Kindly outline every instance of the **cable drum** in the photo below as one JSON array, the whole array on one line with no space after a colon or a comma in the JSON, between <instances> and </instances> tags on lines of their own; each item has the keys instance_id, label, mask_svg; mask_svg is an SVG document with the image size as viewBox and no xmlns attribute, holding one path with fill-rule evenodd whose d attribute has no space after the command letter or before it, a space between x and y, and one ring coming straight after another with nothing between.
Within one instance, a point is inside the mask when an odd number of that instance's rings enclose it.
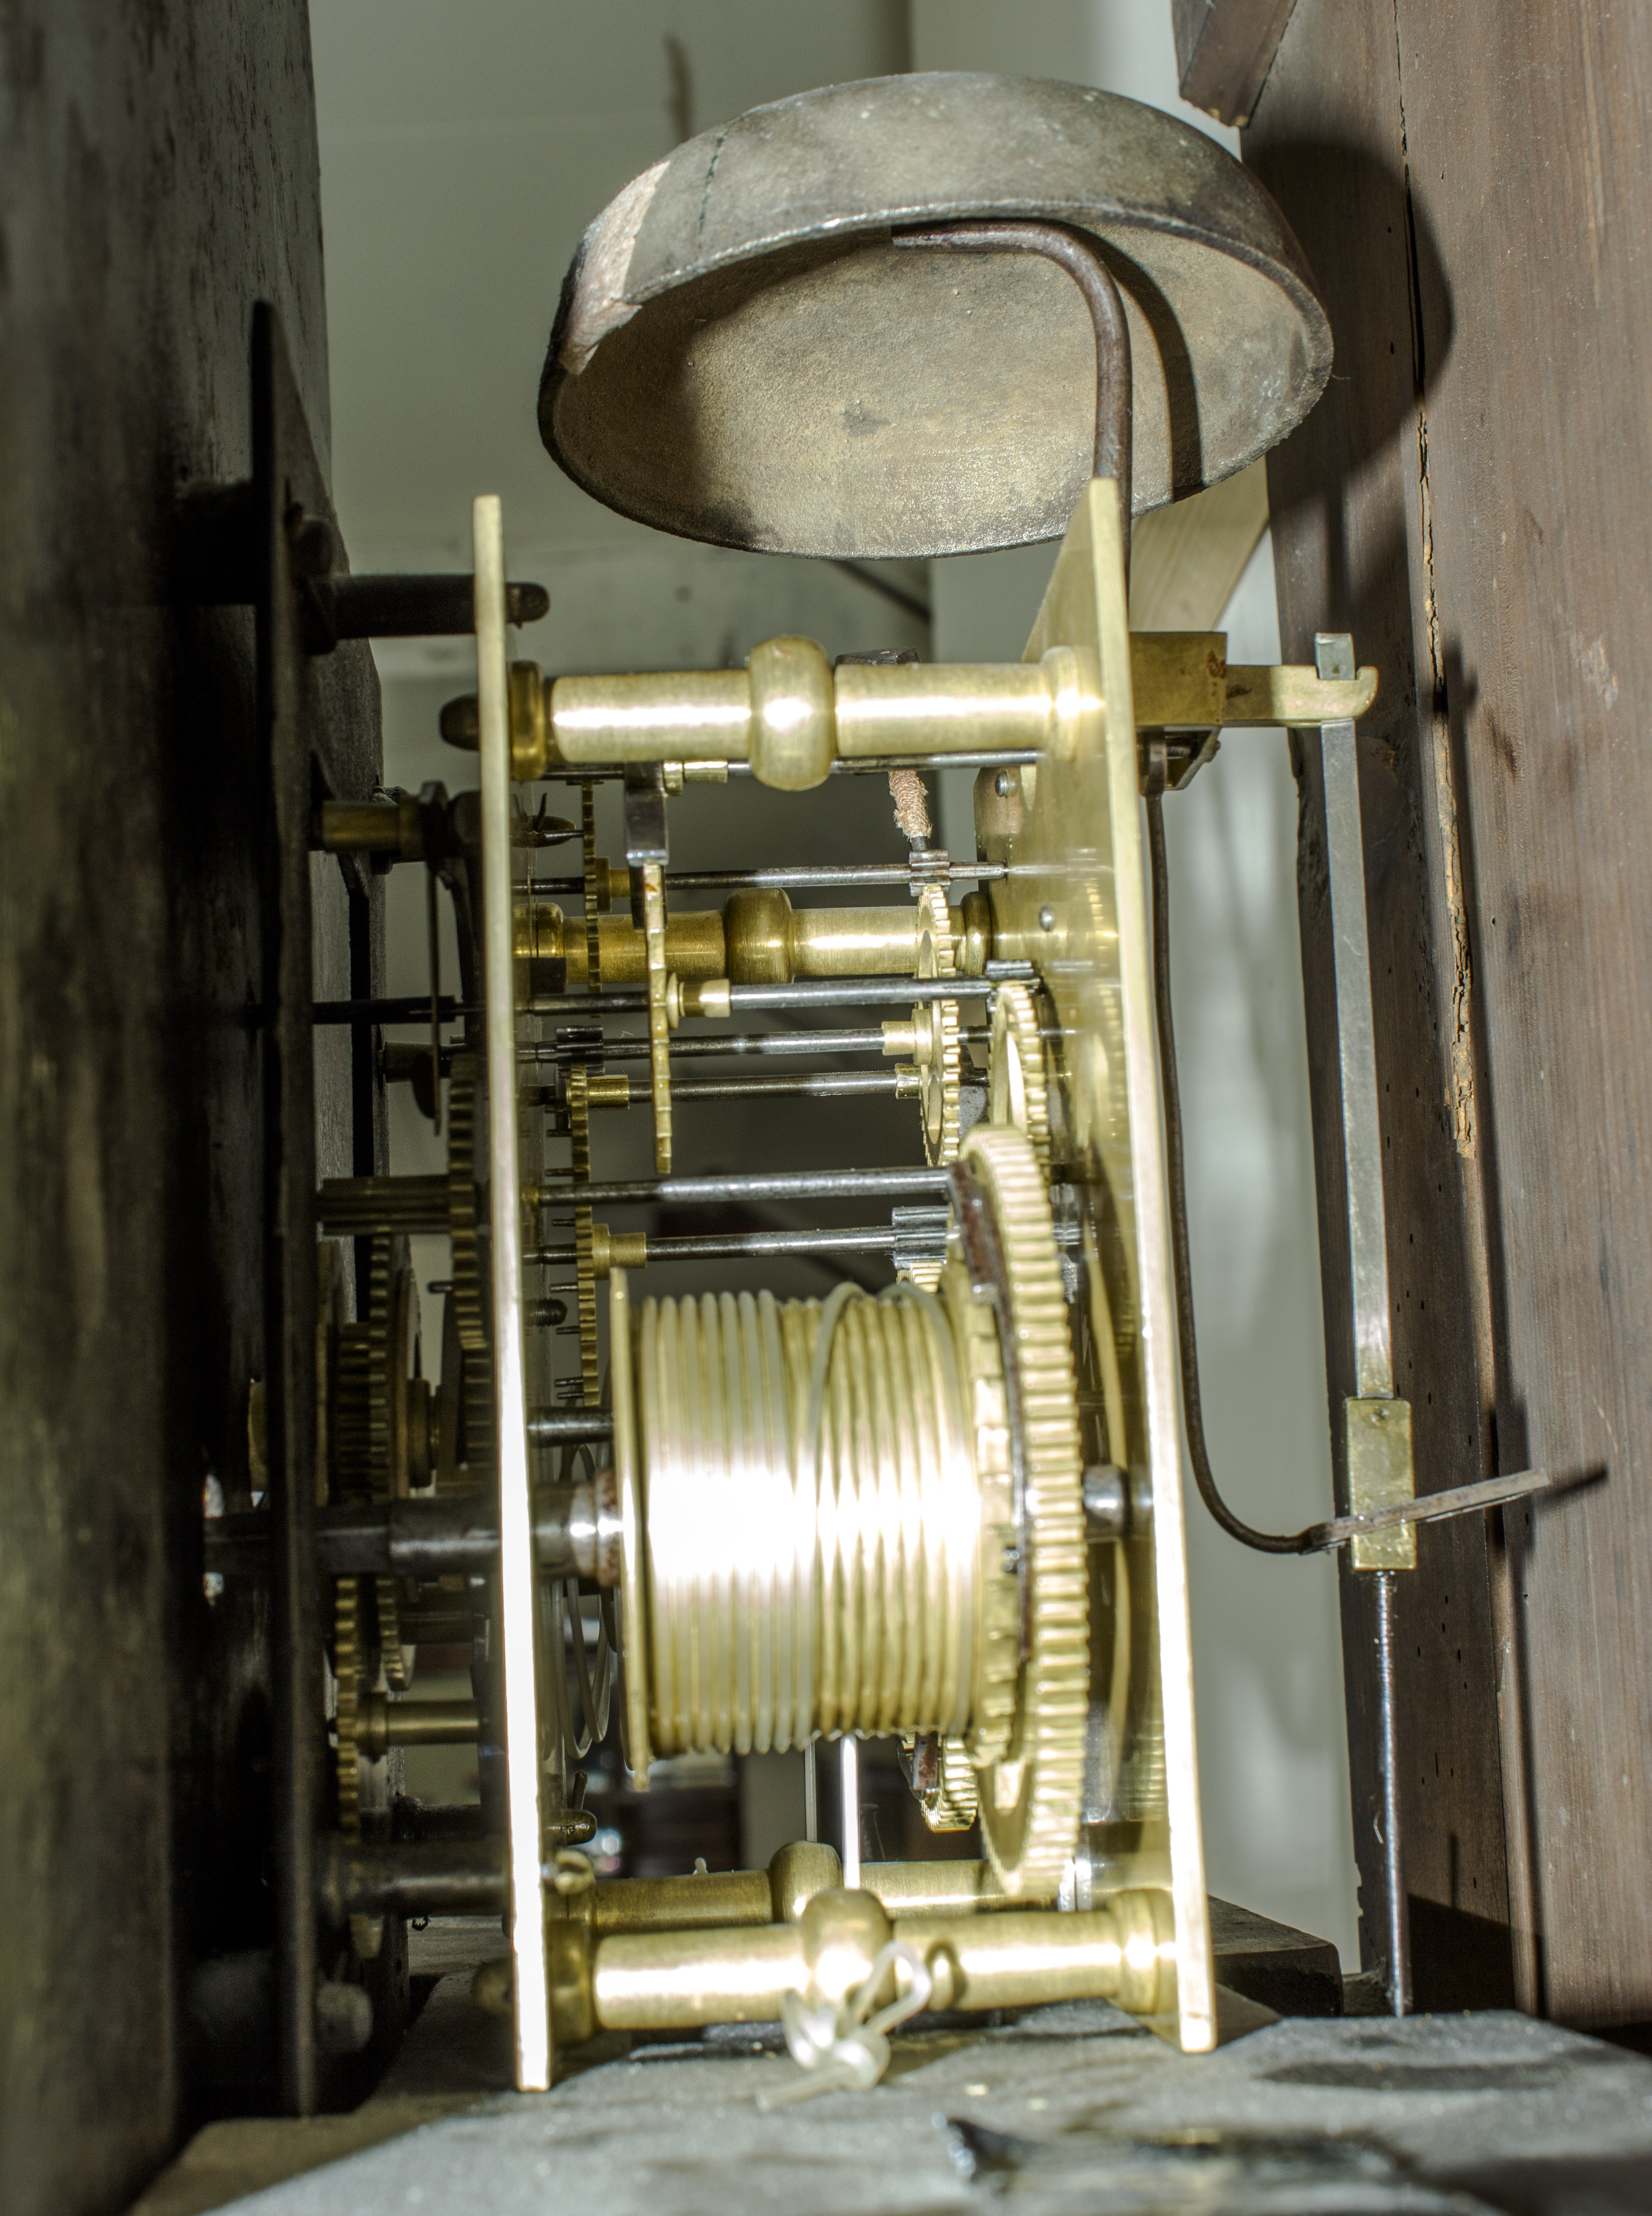
<instances>
[{"instance_id":1,"label":"cable drum","mask_svg":"<svg viewBox=\"0 0 1652 2216\"><path fill-rule=\"evenodd\" d=\"M953 1321L943 1302L904 1283L876 1298L844 1285L827 1302L778 1302L767 1292L644 1302L638 1313L637 1394L650 1627L651 1735L656 1752L780 1751L803 1746L819 1733L962 1733L971 1718L980 1641L982 1503Z\"/></svg>"}]
</instances>

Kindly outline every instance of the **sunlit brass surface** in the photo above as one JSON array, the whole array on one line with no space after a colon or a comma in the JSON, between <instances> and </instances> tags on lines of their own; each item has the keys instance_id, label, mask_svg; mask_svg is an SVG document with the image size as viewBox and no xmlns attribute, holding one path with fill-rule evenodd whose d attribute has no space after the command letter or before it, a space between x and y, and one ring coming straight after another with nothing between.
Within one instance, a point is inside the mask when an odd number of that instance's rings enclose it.
<instances>
[{"instance_id":1,"label":"sunlit brass surface","mask_svg":"<svg viewBox=\"0 0 1652 2216\"><path fill-rule=\"evenodd\" d=\"M846 665L830 673L830 697L811 687L817 665L800 651L810 642L777 641L754 651L753 670L558 678L552 686L546 754L537 775L552 767L681 760L686 756L749 763L757 779L790 791L823 781L834 758L848 760L948 751L1012 751L1059 744L1061 672L1011 665ZM774 689L769 648L782 649L803 680L792 694ZM798 742L783 748L773 733L788 705Z\"/></svg>"},{"instance_id":2,"label":"sunlit brass surface","mask_svg":"<svg viewBox=\"0 0 1652 2216\"><path fill-rule=\"evenodd\" d=\"M755 649L748 670L561 677L547 683L549 710L521 712L512 731L518 777L539 778L557 768L658 761L683 764L704 776L718 763L749 761L759 781L788 791L823 783L832 762L949 752L1070 751L1062 699L1070 680L1060 656L1029 664L844 665L833 672L813 642L783 638ZM1311 666L1228 665L1224 633L1136 633L1131 645L1136 719L1140 729L1310 726L1364 716L1376 698L1378 671L1367 667L1349 680L1323 680Z\"/></svg>"},{"instance_id":3,"label":"sunlit brass surface","mask_svg":"<svg viewBox=\"0 0 1652 2216\"><path fill-rule=\"evenodd\" d=\"M1361 668L1352 680L1322 680L1310 666L1230 665L1228 670L1223 724L1315 728L1326 722L1359 721L1370 709L1377 698L1379 672L1373 667Z\"/></svg>"},{"instance_id":4,"label":"sunlit brass surface","mask_svg":"<svg viewBox=\"0 0 1652 2216\"><path fill-rule=\"evenodd\" d=\"M1114 489L1094 483L1080 502L1020 667L829 666L809 641L771 641L743 671L542 683L512 682L544 766L744 760L780 790L817 785L834 762L967 751L1038 754L977 780L978 843L1008 874L965 903L796 910L779 889L737 893L722 909L666 918L658 865L643 865L641 932L623 908L600 917L595 863L587 930L530 914L518 944L535 961L558 942L570 988L593 982L584 939L598 947L602 985L648 984L660 1166L669 1163L666 1028L740 986L827 976L983 974L991 957L1031 961L1038 983L997 985L989 1117L963 1145L1007 1241L998 1320L954 1249L936 1295L781 1304L762 1296L629 1304L624 1273L647 1259L643 1234L613 1234L576 1210L581 1291L607 1272L631 1763L641 1785L655 1753L784 1749L839 1733L936 1733L968 1751L990 1862L869 1867L866 1888L945 1952L941 2006L1111 1990L1150 2015L1174 2004L1184 2048L1213 2043L1213 1991L1199 1834L1171 1292L1138 796L1137 731L1322 722L1368 707L1375 679L1229 667L1223 633L1129 634ZM817 1976L801 1932L836 1872L792 1872L783 1912L773 1872L663 1881L563 1908L551 1973L574 2020L637 2028L764 2017ZM1074 1348L1103 1459L1144 1473L1153 1506L1125 1541L1088 1554L1080 1499ZM885 1033L934 1101L925 1150L942 1161L956 1148L957 1073L928 1005ZM1001 1903L1050 1899L1069 1864L1079 1807L1088 1810L1061 1959L1036 1935ZM1055 1171L1077 1197L1078 1302L1054 1249L1047 1180ZM1027 1275L1015 1245L1036 1216L1049 1254ZM585 1118L610 1080L572 1073ZM857 1907L835 1944L872 1930ZM597 1949L583 1986L579 1945Z\"/></svg>"},{"instance_id":5,"label":"sunlit brass surface","mask_svg":"<svg viewBox=\"0 0 1652 2216\"><path fill-rule=\"evenodd\" d=\"M831 665L821 646L806 638L781 637L767 642L754 649L748 661L750 708L748 753L755 777L774 789L792 791L808 789L825 781L834 754L834 691Z\"/></svg>"},{"instance_id":6,"label":"sunlit brass surface","mask_svg":"<svg viewBox=\"0 0 1652 2216\"><path fill-rule=\"evenodd\" d=\"M552 2001L557 2041L576 2045L596 2029L655 2031L774 2020L789 1994L835 2003L866 1983L881 1948L892 1939L917 1954L932 1979L931 2006L980 2010L1100 1997L1137 2014L1158 2016L1174 2006L1175 1956L1168 1902L1150 1891L1122 1893L1099 1909L1067 1915L1011 1911L989 1917L891 1917L868 1891L827 1890L811 1898L798 1921L730 1929L600 1935L581 1923L551 1925ZM496 1973L483 1972L477 1979L478 1999L497 2009L504 2000ZM904 1988L907 1973L898 1960L888 1973L887 2000Z\"/></svg>"},{"instance_id":7,"label":"sunlit brass surface","mask_svg":"<svg viewBox=\"0 0 1652 2216\"><path fill-rule=\"evenodd\" d=\"M647 1234L637 1232L613 1232L606 1222L595 1222L591 1228L591 1268L595 1280L607 1279L614 1267L630 1270L645 1267L647 1261Z\"/></svg>"},{"instance_id":8,"label":"sunlit brass surface","mask_svg":"<svg viewBox=\"0 0 1652 2216\"><path fill-rule=\"evenodd\" d=\"M989 1861L962 1859L953 1860L862 1862L861 1886L876 1898L891 1917L906 1917L933 1914L955 1917L982 1910L1022 1905L1002 1890Z\"/></svg>"},{"instance_id":9,"label":"sunlit brass surface","mask_svg":"<svg viewBox=\"0 0 1652 2216\"><path fill-rule=\"evenodd\" d=\"M1173 1293L1151 982L1135 705L1117 496L1110 482L1094 480L1078 503L1026 651L1028 662L1043 661L1059 642L1073 652L1077 745L1071 758L1039 763L1019 832L1003 834L1011 874L991 887L1000 954L1033 961L1057 1025L1069 1175L1079 1188L1096 1256L1089 1307L1093 1334L1111 1343L1087 1385L1117 1407L1123 1438L1108 1440L1109 1459L1151 1474L1152 1528L1119 1553L1123 1584L1092 1579L1090 1647L1098 1683L1117 1688L1123 1666L1127 1708L1109 1745L1109 1776L1096 1776L1115 1821L1089 1840L1093 1881L1108 1890L1163 1881L1166 1844L1175 1915L1180 2042L1196 2052L1215 2041L1214 2002L1199 1801Z\"/></svg>"},{"instance_id":10,"label":"sunlit brass surface","mask_svg":"<svg viewBox=\"0 0 1652 2216\"><path fill-rule=\"evenodd\" d=\"M685 982L703 982L723 978L738 984L779 984L801 978L914 974L918 925L915 908L890 905L794 909L783 890L734 895L722 910L692 910L668 914L663 933L667 973ZM581 990L589 984L589 963L583 928L566 923L558 908L538 901L519 923L519 948L525 956L564 960L568 989ZM597 917L601 982L608 988L644 984L647 977L646 939L626 914ZM965 936L965 916L956 908L949 915L954 941ZM977 912L973 922L985 962L987 919Z\"/></svg>"},{"instance_id":11,"label":"sunlit brass surface","mask_svg":"<svg viewBox=\"0 0 1652 2216\"><path fill-rule=\"evenodd\" d=\"M357 1709L354 1730L355 1745L368 1759L379 1757L391 1747L468 1743L477 1739L479 1716L475 1701L387 1700L384 1695L368 1693Z\"/></svg>"},{"instance_id":12,"label":"sunlit brass surface","mask_svg":"<svg viewBox=\"0 0 1652 2216\"><path fill-rule=\"evenodd\" d=\"M1223 722L1228 672L1225 633L1134 632L1131 636L1131 679L1136 723L1138 729L1217 727Z\"/></svg>"},{"instance_id":13,"label":"sunlit brass surface","mask_svg":"<svg viewBox=\"0 0 1652 2216\"><path fill-rule=\"evenodd\" d=\"M612 1456L618 1493L621 1542L621 1599L626 1649L626 1751L638 1789L646 1789L653 1751L650 1736L650 1637L644 1589L644 1546L632 1360L632 1321L627 1278L623 1268L613 1268L609 1279L609 1338L613 1427Z\"/></svg>"},{"instance_id":14,"label":"sunlit brass surface","mask_svg":"<svg viewBox=\"0 0 1652 2216\"><path fill-rule=\"evenodd\" d=\"M319 805L317 819L317 843L328 853L361 852L394 854L398 859L421 859L424 851L424 834L417 796L404 795L398 799L358 801L325 799Z\"/></svg>"},{"instance_id":15,"label":"sunlit brass surface","mask_svg":"<svg viewBox=\"0 0 1652 2216\"><path fill-rule=\"evenodd\" d=\"M547 1891L547 1913L552 1921L583 1924L598 1938L625 1933L725 1929L799 1921L811 1899L841 1886L841 1865L836 1851L826 1844L798 1841L778 1850L767 1868L634 1879L602 1879L567 1896ZM987 1860L955 1860L862 1862L862 1886L891 1918L935 1915L953 1917L1027 1906L1004 1892Z\"/></svg>"},{"instance_id":16,"label":"sunlit brass surface","mask_svg":"<svg viewBox=\"0 0 1652 2216\"><path fill-rule=\"evenodd\" d=\"M677 1930L683 1931L766 1925L776 1922L768 1871L756 1870L631 1879L599 1880L594 1887L555 1905L566 1911L567 1920L586 1924L598 1938L625 1933Z\"/></svg>"},{"instance_id":17,"label":"sunlit brass surface","mask_svg":"<svg viewBox=\"0 0 1652 2216\"><path fill-rule=\"evenodd\" d=\"M978 1575L982 1509L947 1308L910 1295L878 1302L842 1288L830 1306L747 1295L642 1303L637 1350L650 1617L650 1740L657 1751L761 1751L806 1745L818 1733L965 1728L973 1710L982 1640Z\"/></svg>"},{"instance_id":18,"label":"sunlit brass surface","mask_svg":"<svg viewBox=\"0 0 1652 2216\"><path fill-rule=\"evenodd\" d=\"M1404 1400L1374 1397L1344 1400L1346 1464L1349 1514L1358 1516L1405 1504L1415 1496L1410 1404ZM1350 1542L1350 1566L1359 1571L1412 1569L1416 1562L1415 1524L1398 1523L1355 1536Z\"/></svg>"},{"instance_id":19,"label":"sunlit brass surface","mask_svg":"<svg viewBox=\"0 0 1652 2216\"><path fill-rule=\"evenodd\" d=\"M777 1921L798 1922L810 1899L818 1893L840 1887L842 1876L841 1861L835 1849L817 1841L798 1841L781 1847L771 1859L768 1874L774 1915Z\"/></svg>"},{"instance_id":20,"label":"sunlit brass surface","mask_svg":"<svg viewBox=\"0 0 1652 2216\"><path fill-rule=\"evenodd\" d=\"M637 1431L616 1425L616 1459L641 1554L638 1610L628 1607L633 1686L646 1684L646 1745L661 1752L775 1751L844 1731L961 1738L977 1769L988 1846L1005 1891L1029 1899L1052 1895L1074 1848L1080 1803L1087 1690L1086 1573L1078 1434L1066 1308L1043 1175L1023 1134L977 1126L964 1156L999 1246L999 1326L961 1261L946 1266L939 1299L910 1285L875 1302L843 1285L828 1303L776 1303L769 1295L644 1302L632 1355ZM1017 1500L1008 1431L1010 1379L996 1352L998 1331L1010 1334L1024 1493Z\"/></svg>"},{"instance_id":21,"label":"sunlit brass surface","mask_svg":"<svg viewBox=\"0 0 1652 2216\"><path fill-rule=\"evenodd\" d=\"M598 1937L631 1932L730 1928L798 1921L811 1898L841 1884L841 1866L835 1850L822 1843L796 1842L778 1850L767 1869L631 1879L602 1880L567 1896L547 1893L547 1914L554 1920L583 1924Z\"/></svg>"},{"instance_id":22,"label":"sunlit brass surface","mask_svg":"<svg viewBox=\"0 0 1652 2216\"><path fill-rule=\"evenodd\" d=\"M891 906L835 908L826 907L794 910L791 917L790 949L793 978L914 974L917 934L916 910L910 904L904 908ZM731 965L728 973L732 982L743 982Z\"/></svg>"}]
</instances>

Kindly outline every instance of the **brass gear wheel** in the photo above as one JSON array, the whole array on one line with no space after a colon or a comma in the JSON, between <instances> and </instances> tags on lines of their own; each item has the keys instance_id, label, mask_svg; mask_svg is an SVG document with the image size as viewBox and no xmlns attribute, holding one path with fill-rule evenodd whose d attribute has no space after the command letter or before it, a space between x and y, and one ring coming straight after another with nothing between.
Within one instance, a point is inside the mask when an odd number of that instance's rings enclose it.
<instances>
[{"instance_id":1,"label":"brass gear wheel","mask_svg":"<svg viewBox=\"0 0 1652 2216\"><path fill-rule=\"evenodd\" d=\"M361 1791L360 1759L356 1733L365 1687L360 1626L360 1579L351 1577L335 1581L333 1619L333 1663L336 1692L334 1757L339 1831L350 1839L361 1837Z\"/></svg>"},{"instance_id":2,"label":"brass gear wheel","mask_svg":"<svg viewBox=\"0 0 1652 2216\"><path fill-rule=\"evenodd\" d=\"M1048 1173L1051 1148L1049 1087L1045 1048L1034 995L1023 983L1007 983L998 986L994 1000L989 1080L988 1120L994 1124L1012 1125L1025 1131L1031 1141L1041 1170Z\"/></svg>"},{"instance_id":3,"label":"brass gear wheel","mask_svg":"<svg viewBox=\"0 0 1652 2216\"><path fill-rule=\"evenodd\" d=\"M999 1320L1005 1346L1006 1415L1013 1420L1019 1400L1023 1494L1020 1573L1025 1581L1017 1693L1008 1745L981 1776L981 1819L989 1855L1007 1894L1028 1899L1052 1896L1075 1848L1082 1805L1088 1686L1087 1548L1082 1498L1082 1455L1067 1309L1045 1186L1030 1138L1011 1127L977 1124L961 1153L989 1209L998 1235L1009 1314Z\"/></svg>"},{"instance_id":4,"label":"brass gear wheel","mask_svg":"<svg viewBox=\"0 0 1652 2216\"><path fill-rule=\"evenodd\" d=\"M579 1335L583 1405L595 1407L600 1397L600 1373L594 1245L594 1215L589 1206L576 1206L574 1210L577 1328ZM571 1066L567 1074L566 1096L573 1180L589 1183L590 1173L589 1068L583 1063Z\"/></svg>"},{"instance_id":5,"label":"brass gear wheel","mask_svg":"<svg viewBox=\"0 0 1652 2216\"><path fill-rule=\"evenodd\" d=\"M478 1188L478 1116L481 1111L479 1062L474 1054L456 1056L450 1072L448 1102L448 1219L452 1272L450 1301L461 1351L465 1463L472 1484L492 1467L494 1430L494 1392L489 1337L484 1247L482 1234L485 1210Z\"/></svg>"},{"instance_id":6,"label":"brass gear wheel","mask_svg":"<svg viewBox=\"0 0 1652 2216\"><path fill-rule=\"evenodd\" d=\"M962 1738L946 1737L939 1741L939 1776L934 1787L914 1793L928 1830L939 1833L954 1833L969 1830L980 1813L977 1775Z\"/></svg>"},{"instance_id":7,"label":"brass gear wheel","mask_svg":"<svg viewBox=\"0 0 1652 2216\"><path fill-rule=\"evenodd\" d=\"M959 1003L953 1000L937 1000L914 1006L915 1064L919 1077L926 1157L931 1165L943 1166L956 1159L959 1148L961 1075L961 1037ZM915 974L922 981L948 978L956 975L953 939L944 889L930 884L919 898Z\"/></svg>"},{"instance_id":8,"label":"brass gear wheel","mask_svg":"<svg viewBox=\"0 0 1652 2216\"><path fill-rule=\"evenodd\" d=\"M599 911L601 905L597 871L598 860L595 844L595 785L589 778L582 783L582 875L583 914L587 959L587 990L594 994L601 991L601 949Z\"/></svg>"},{"instance_id":9,"label":"brass gear wheel","mask_svg":"<svg viewBox=\"0 0 1652 2216\"><path fill-rule=\"evenodd\" d=\"M1020 1599L1008 1417L998 1328L990 1305L974 1297L965 1264L953 1259L944 1266L942 1299L951 1320L973 1435L974 1462L981 1506L979 1650L966 1751L976 1768L983 1768L1006 1753L1015 1720L1020 1668Z\"/></svg>"},{"instance_id":10,"label":"brass gear wheel","mask_svg":"<svg viewBox=\"0 0 1652 2216\"><path fill-rule=\"evenodd\" d=\"M452 1251L452 1293L461 1344L466 1351L485 1352L488 1342L481 1234L482 1216L477 1181L479 1063L473 1053L455 1056L450 1072L448 1105L448 1228Z\"/></svg>"},{"instance_id":11,"label":"brass gear wheel","mask_svg":"<svg viewBox=\"0 0 1652 2216\"><path fill-rule=\"evenodd\" d=\"M424 1396L411 1390L420 1367L419 1295L404 1236L384 1234L373 1237L362 1316L340 1327L338 1391L330 1491L336 1499L383 1501L407 1497L412 1476L414 1423L428 1421ZM391 1577L373 1580L380 1647L388 1684L394 1690L406 1690L412 1674L400 1634L398 1585Z\"/></svg>"}]
</instances>

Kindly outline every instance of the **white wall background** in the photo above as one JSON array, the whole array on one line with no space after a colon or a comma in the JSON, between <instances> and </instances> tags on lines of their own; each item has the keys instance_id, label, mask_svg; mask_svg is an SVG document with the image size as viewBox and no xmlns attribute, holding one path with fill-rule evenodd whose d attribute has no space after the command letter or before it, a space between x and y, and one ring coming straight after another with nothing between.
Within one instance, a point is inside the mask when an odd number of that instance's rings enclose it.
<instances>
[{"instance_id":1,"label":"white wall background","mask_svg":"<svg viewBox=\"0 0 1652 2216\"><path fill-rule=\"evenodd\" d=\"M312 0L332 365L336 497L354 567L467 568L470 499L479 489L504 494L514 572L549 584L554 606L523 649L552 668L721 664L780 630L812 631L835 653L909 641L890 604L829 566L689 547L614 517L561 477L539 446L534 413L539 369L562 274L583 228L619 187L686 136L755 103L825 82L911 67L1004 70L1105 85L1202 123L1177 101L1168 0ZM1295 802L1280 736L1239 736L1170 808L1174 982L1189 1149L1189 1195L1207 1428L1219 1480L1251 1521L1294 1529L1329 1501L1329 1467L1293 877ZM1335 1574L1329 1566L1248 1555L1214 1530L1194 1503L1190 1532L1203 1782L1211 1889L1357 1948ZM1050 567L1048 548L931 564L934 658L1018 658ZM443 691L468 680L464 643L381 649L390 778L469 781L430 729ZM1277 659L1271 566L1264 542L1226 616L1233 659ZM971 847L965 781L943 828L957 849Z\"/></svg>"}]
</instances>

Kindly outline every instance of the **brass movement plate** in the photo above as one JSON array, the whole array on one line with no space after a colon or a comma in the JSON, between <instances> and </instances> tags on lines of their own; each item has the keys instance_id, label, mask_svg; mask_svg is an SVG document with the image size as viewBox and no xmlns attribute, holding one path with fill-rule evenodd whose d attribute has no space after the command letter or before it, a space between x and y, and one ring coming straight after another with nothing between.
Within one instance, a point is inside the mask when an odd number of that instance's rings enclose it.
<instances>
[{"instance_id":1,"label":"brass movement plate","mask_svg":"<svg viewBox=\"0 0 1652 2216\"><path fill-rule=\"evenodd\" d=\"M1119 1854L1106 1870L1106 1888L1168 1883L1175 1911L1179 2043L1188 2052L1211 2048L1217 2029L1199 1807L1176 1363L1176 1328L1150 965L1146 871L1119 502L1111 481L1093 480L1079 499L1024 656L1034 661L1056 646L1076 649L1078 739L1071 760L1044 760L1035 773L1026 825L1015 841L1008 877L993 888L1002 953L1034 963L1057 1019L1069 1118L1068 1152L1090 1217L1109 1315L1091 1317L1115 1349L1125 1440L1111 1451L1151 1475L1152 1536L1129 1547L1131 1606L1156 1622L1156 1638L1136 1640L1130 1700L1136 1731L1162 1731L1161 1807L1144 1810L1135 1854Z\"/></svg>"}]
</instances>

